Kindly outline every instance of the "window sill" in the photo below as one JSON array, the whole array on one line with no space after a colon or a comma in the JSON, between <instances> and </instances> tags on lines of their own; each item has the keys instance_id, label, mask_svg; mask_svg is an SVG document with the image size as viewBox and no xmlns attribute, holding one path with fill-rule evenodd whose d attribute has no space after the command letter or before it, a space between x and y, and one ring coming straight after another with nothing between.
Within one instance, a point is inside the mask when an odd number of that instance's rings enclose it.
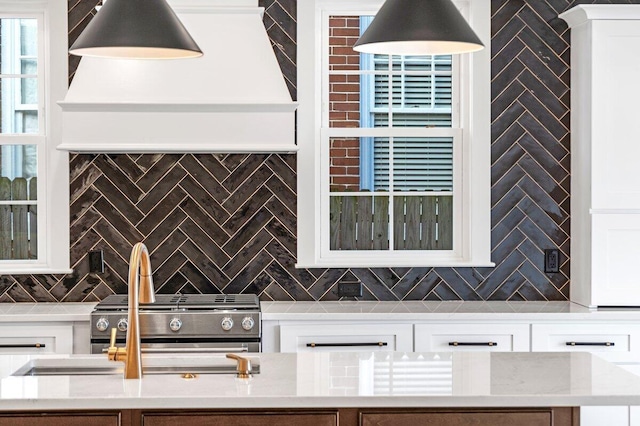
<instances>
[{"instance_id":1,"label":"window sill","mask_svg":"<svg viewBox=\"0 0 640 426\"><path fill-rule=\"evenodd\" d=\"M362 260L358 261L344 260L323 260L315 262L304 262L296 263L295 267L301 269L326 268L384 268L407 267L495 267L495 263L491 262L470 261L466 260L462 261L428 261L426 260L421 262L412 260L399 261L395 260L388 263L379 260L375 261L370 261Z\"/></svg>"},{"instance_id":2,"label":"window sill","mask_svg":"<svg viewBox=\"0 0 640 426\"><path fill-rule=\"evenodd\" d=\"M43 266L29 266L27 265L23 266L9 265L5 266L0 263L0 275L20 275L43 274L69 274L73 273L73 269L58 268L54 268Z\"/></svg>"}]
</instances>

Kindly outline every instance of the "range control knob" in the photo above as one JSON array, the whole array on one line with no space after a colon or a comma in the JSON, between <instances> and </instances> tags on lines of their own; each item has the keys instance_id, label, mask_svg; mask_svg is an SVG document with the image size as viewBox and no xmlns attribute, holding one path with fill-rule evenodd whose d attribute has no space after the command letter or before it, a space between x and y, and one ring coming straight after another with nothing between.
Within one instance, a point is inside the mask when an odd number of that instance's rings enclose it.
<instances>
[{"instance_id":1,"label":"range control knob","mask_svg":"<svg viewBox=\"0 0 640 426\"><path fill-rule=\"evenodd\" d=\"M221 328L226 331L228 331L232 329L234 323L232 318L230 317L224 317L221 322Z\"/></svg>"},{"instance_id":2,"label":"range control knob","mask_svg":"<svg viewBox=\"0 0 640 426\"><path fill-rule=\"evenodd\" d=\"M128 322L127 318L122 318L118 320L117 326L118 330L123 332L127 331L128 326Z\"/></svg>"},{"instance_id":3,"label":"range control knob","mask_svg":"<svg viewBox=\"0 0 640 426\"><path fill-rule=\"evenodd\" d=\"M251 317L247 317L243 318L241 325L244 330L248 331L252 329L254 327L255 323L254 319Z\"/></svg>"},{"instance_id":4,"label":"range control knob","mask_svg":"<svg viewBox=\"0 0 640 426\"><path fill-rule=\"evenodd\" d=\"M109 322L107 318L102 317L97 320L96 325L97 330L103 332L107 330L109 326Z\"/></svg>"},{"instance_id":5,"label":"range control knob","mask_svg":"<svg viewBox=\"0 0 640 426\"><path fill-rule=\"evenodd\" d=\"M174 332L176 332L180 330L182 326L182 321L178 318L172 318L169 323L169 325L170 329Z\"/></svg>"}]
</instances>

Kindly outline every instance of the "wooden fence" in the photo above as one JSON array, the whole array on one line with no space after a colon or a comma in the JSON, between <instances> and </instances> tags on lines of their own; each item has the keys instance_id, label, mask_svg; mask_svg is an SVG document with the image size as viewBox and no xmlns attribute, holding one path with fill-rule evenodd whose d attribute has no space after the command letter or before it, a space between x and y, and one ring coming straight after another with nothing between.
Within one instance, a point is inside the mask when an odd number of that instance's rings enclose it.
<instances>
[{"instance_id":1,"label":"wooden fence","mask_svg":"<svg viewBox=\"0 0 640 426\"><path fill-rule=\"evenodd\" d=\"M389 197L379 196L357 196L330 196L330 250L389 250ZM452 196L427 196L393 196L393 212L394 222L393 229L394 250L452 250Z\"/></svg>"},{"instance_id":2,"label":"wooden fence","mask_svg":"<svg viewBox=\"0 0 640 426\"><path fill-rule=\"evenodd\" d=\"M34 202L37 198L37 178L15 178L13 181L6 177L0 177L0 259L37 259L37 207Z\"/></svg>"}]
</instances>

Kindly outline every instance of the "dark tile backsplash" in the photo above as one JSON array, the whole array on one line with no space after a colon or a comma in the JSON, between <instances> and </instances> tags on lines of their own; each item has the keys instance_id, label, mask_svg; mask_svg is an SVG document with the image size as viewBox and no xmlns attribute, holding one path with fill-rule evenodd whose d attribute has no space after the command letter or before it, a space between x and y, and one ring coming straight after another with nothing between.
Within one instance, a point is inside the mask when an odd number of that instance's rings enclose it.
<instances>
[{"instance_id":1,"label":"dark tile backsplash","mask_svg":"<svg viewBox=\"0 0 640 426\"><path fill-rule=\"evenodd\" d=\"M364 285L363 300L566 300L569 295L569 210L570 196L569 107L569 30L556 15L582 1L550 0L492 0L492 166L492 257L496 268L463 268L295 269L296 237L296 155L71 155L71 173L71 263L75 272L69 276L49 275L0 276L0 302L97 301L112 293L126 293L127 262L132 244L142 239L150 247L157 291L161 293L258 293L263 300L336 300L337 283L343 280L360 280ZM263 0L266 11L264 21L291 94L296 98L296 0ZM96 0L69 0L70 43L74 40L90 20ZM543 273L543 249L555 247L561 250L561 273ZM103 250L106 264L105 274L88 274L88 250ZM77 65L78 57L70 57L70 80ZM593 1L589 3L639 3L640 1Z\"/></svg>"}]
</instances>

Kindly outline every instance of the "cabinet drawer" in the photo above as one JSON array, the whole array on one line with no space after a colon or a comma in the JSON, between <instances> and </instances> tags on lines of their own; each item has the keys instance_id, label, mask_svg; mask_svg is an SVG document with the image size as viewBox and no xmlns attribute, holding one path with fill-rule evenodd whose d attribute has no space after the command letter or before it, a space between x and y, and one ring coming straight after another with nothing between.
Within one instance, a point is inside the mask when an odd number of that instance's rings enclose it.
<instances>
[{"instance_id":1,"label":"cabinet drawer","mask_svg":"<svg viewBox=\"0 0 640 426\"><path fill-rule=\"evenodd\" d=\"M627 361L636 358L639 354L638 348L640 336L640 326L629 324L563 324L532 324L532 351L553 351L557 352L572 351L585 351L594 353L611 361Z\"/></svg>"},{"instance_id":2,"label":"cabinet drawer","mask_svg":"<svg viewBox=\"0 0 640 426\"><path fill-rule=\"evenodd\" d=\"M319 324L307 325L280 325L280 340L281 352L328 351L404 351L409 352L413 351L413 332L411 324L360 324L347 323L326 325Z\"/></svg>"},{"instance_id":3,"label":"cabinet drawer","mask_svg":"<svg viewBox=\"0 0 640 426\"><path fill-rule=\"evenodd\" d=\"M564 423L554 422L553 411L528 410L494 412L477 410L472 412L455 411L440 413L363 413L361 419L361 426L376 426L380 425L393 426L419 425L424 426L434 425L461 426L510 426L514 425L533 426L551 426L559 424L570 426L569 422Z\"/></svg>"},{"instance_id":4,"label":"cabinet drawer","mask_svg":"<svg viewBox=\"0 0 640 426\"><path fill-rule=\"evenodd\" d=\"M453 351L498 351L502 352L519 351L529 351L529 324L415 324L415 350L430 352Z\"/></svg>"},{"instance_id":5,"label":"cabinet drawer","mask_svg":"<svg viewBox=\"0 0 640 426\"><path fill-rule=\"evenodd\" d=\"M71 354L73 343L73 325L45 325L37 323L35 324L6 324L0 325L0 354L21 353L19 354L34 353L42 354L49 353Z\"/></svg>"},{"instance_id":6,"label":"cabinet drawer","mask_svg":"<svg viewBox=\"0 0 640 426\"><path fill-rule=\"evenodd\" d=\"M80 413L49 413L43 412L38 414L4 413L0 414L0 426L84 426L88 425L95 426L121 426L121 418L120 413L106 413L102 414Z\"/></svg>"},{"instance_id":7,"label":"cabinet drawer","mask_svg":"<svg viewBox=\"0 0 640 426\"><path fill-rule=\"evenodd\" d=\"M171 426L175 425L194 426L274 426L279 425L302 426L312 425L323 426L334 426L338 425L338 413L275 413L215 413L171 414L142 413L142 424L145 426Z\"/></svg>"}]
</instances>

